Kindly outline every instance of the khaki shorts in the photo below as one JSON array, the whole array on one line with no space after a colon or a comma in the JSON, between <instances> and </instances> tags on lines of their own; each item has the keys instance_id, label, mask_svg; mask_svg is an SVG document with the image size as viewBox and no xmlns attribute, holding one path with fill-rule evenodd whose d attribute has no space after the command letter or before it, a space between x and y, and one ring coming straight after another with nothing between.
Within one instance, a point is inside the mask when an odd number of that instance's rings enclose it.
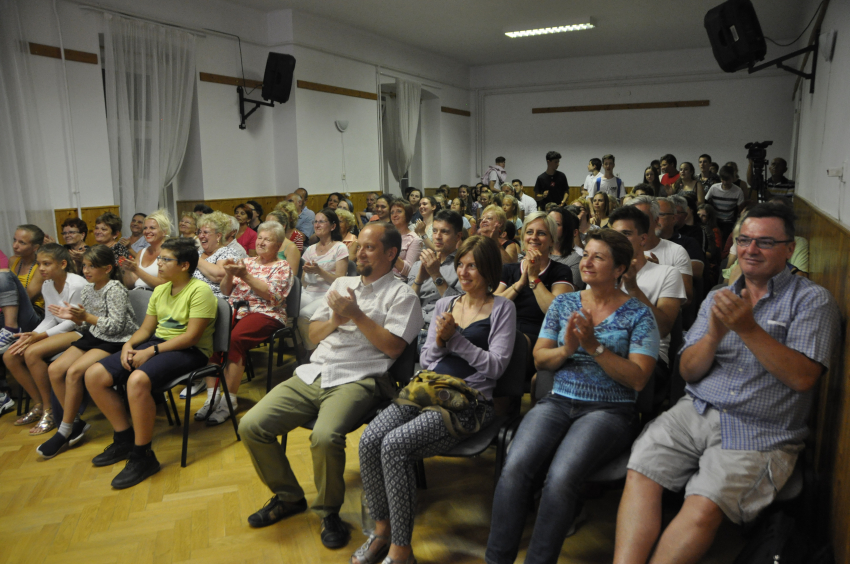
<instances>
[{"instance_id":1,"label":"khaki shorts","mask_svg":"<svg viewBox=\"0 0 850 564\"><path fill-rule=\"evenodd\" d=\"M763 452L758 451L722 449L719 411L709 407L702 416L696 413L691 396L685 395L675 406L648 424L633 446L628 467L672 491L680 491L685 487L685 496L698 495L705 497L717 504L728 518L737 524L751 521L774 500L777 494L792 474L798 454L804 445L787 445L775 450Z\"/></svg>"}]
</instances>

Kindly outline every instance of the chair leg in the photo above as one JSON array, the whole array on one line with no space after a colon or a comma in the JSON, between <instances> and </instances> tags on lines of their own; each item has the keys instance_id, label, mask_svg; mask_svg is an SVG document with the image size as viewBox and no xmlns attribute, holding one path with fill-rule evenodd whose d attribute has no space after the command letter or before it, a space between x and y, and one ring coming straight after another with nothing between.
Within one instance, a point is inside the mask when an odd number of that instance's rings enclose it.
<instances>
[{"instance_id":1,"label":"chair leg","mask_svg":"<svg viewBox=\"0 0 850 564\"><path fill-rule=\"evenodd\" d=\"M185 468L187 464L188 437L189 431L191 403L191 394L187 394L185 404L185 408L183 426L183 438L181 458L181 467Z\"/></svg>"},{"instance_id":2,"label":"chair leg","mask_svg":"<svg viewBox=\"0 0 850 564\"><path fill-rule=\"evenodd\" d=\"M298 333L297 329L293 332L293 336L292 338L293 342L293 346L297 365L301 365L302 361L300 353L300 349L298 345L298 341L297 337Z\"/></svg>"},{"instance_id":3,"label":"chair leg","mask_svg":"<svg viewBox=\"0 0 850 564\"><path fill-rule=\"evenodd\" d=\"M415 466L416 484L419 489L427 489L427 483L424 465L424 461L420 459L415 462Z\"/></svg>"},{"instance_id":4,"label":"chair leg","mask_svg":"<svg viewBox=\"0 0 850 564\"><path fill-rule=\"evenodd\" d=\"M174 422L172 418L171 413L169 409L168 402L165 392L162 392L163 403L165 411L169 426L173 426Z\"/></svg>"},{"instance_id":5,"label":"chair leg","mask_svg":"<svg viewBox=\"0 0 850 564\"><path fill-rule=\"evenodd\" d=\"M17 416L21 416L24 413L29 411L27 410L22 412L25 392L22 386L19 385L19 389L17 401Z\"/></svg>"},{"instance_id":6,"label":"chair leg","mask_svg":"<svg viewBox=\"0 0 850 564\"><path fill-rule=\"evenodd\" d=\"M254 372L253 365L250 354L249 350L246 357L245 369L249 383L254 377Z\"/></svg>"},{"instance_id":7,"label":"chair leg","mask_svg":"<svg viewBox=\"0 0 850 564\"><path fill-rule=\"evenodd\" d=\"M235 411L234 411L227 386L226 380L223 374L222 374L219 381L220 381L222 388L222 394L227 403L228 408L230 413L230 418L232 422L237 441L241 441L238 431L238 424L237 426Z\"/></svg>"},{"instance_id":8,"label":"chair leg","mask_svg":"<svg viewBox=\"0 0 850 564\"><path fill-rule=\"evenodd\" d=\"M267 395L271 390L272 386L273 366L275 345L275 339L271 338L269 341L269 347L267 363L267 374L266 391ZM282 344L280 348L282 349Z\"/></svg>"},{"instance_id":9,"label":"chair leg","mask_svg":"<svg viewBox=\"0 0 850 564\"><path fill-rule=\"evenodd\" d=\"M180 425L181 423L176 405L171 388L168 391L168 397L171 408L175 419L176 425Z\"/></svg>"}]
</instances>

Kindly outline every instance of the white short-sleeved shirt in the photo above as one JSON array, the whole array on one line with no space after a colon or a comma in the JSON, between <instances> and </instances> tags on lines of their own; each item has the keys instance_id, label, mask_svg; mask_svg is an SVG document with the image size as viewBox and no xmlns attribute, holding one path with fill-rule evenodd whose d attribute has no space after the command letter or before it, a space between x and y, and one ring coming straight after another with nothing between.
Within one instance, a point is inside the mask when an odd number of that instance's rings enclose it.
<instances>
[{"instance_id":1,"label":"white short-sleeved shirt","mask_svg":"<svg viewBox=\"0 0 850 564\"><path fill-rule=\"evenodd\" d=\"M589 192L589 196L593 196L598 192L603 192L612 197L618 199L620 199L624 197L626 193L623 181L618 177L613 177L609 179L605 178L600 174L592 185L592 189Z\"/></svg>"},{"instance_id":2,"label":"white short-sleeved shirt","mask_svg":"<svg viewBox=\"0 0 850 564\"><path fill-rule=\"evenodd\" d=\"M319 267L328 272L335 272L335 262L342 259L349 259L348 249L344 243L337 242L321 256L317 254L317 245L312 245L307 248L302 256L305 263L310 262L316 263ZM312 274L304 271L302 277L305 292L318 293L326 292L332 286L317 274Z\"/></svg>"},{"instance_id":3,"label":"white short-sleeved shirt","mask_svg":"<svg viewBox=\"0 0 850 564\"><path fill-rule=\"evenodd\" d=\"M654 249L645 249L645 256L649 257L652 252L658 259L660 264L671 266L677 270L683 275L693 276L693 272L691 262L686 250L682 246L667 240L662 239Z\"/></svg>"},{"instance_id":4,"label":"white short-sleeved shirt","mask_svg":"<svg viewBox=\"0 0 850 564\"><path fill-rule=\"evenodd\" d=\"M650 302L656 305L661 298L677 298L682 300L682 305L687 298L685 287L681 276L678 271L671 266L647 262L637 275L637 284L641 291L646 295ZM659 357L669 365L669 358L670 334L660 340Z\"/></svg>"},{"instance_id":5,"label":"white short-sleeved shirt","mask_svg":"<svg viewBox=\"0 0 850 564\"><path fill-rule=\"evenodd\" d=\"M49 311L48 306L53 305L62 306L64 301L76 305L80 304L82 291L87 284L85 278L69 272L66 276L66 281L61 292L57 292L53 280L44 280L41 291L45 304L45 317L32 332L39 333L46 333L49 337L74 330L75 326L74 321L57 318Z\"/></svg>"},{"instance_id":6,"label":"white short-sleeved shirt","mask_svg":"<svg viewBox=\"0 0 850 564\"><path fill-rule=\"evenodd\" d=\"M538 205L535 199L528 195L523 192L520 200L519 201L519 206L523 210L525 217L532 213L538 210Z\"/></svg>"},{"instance_id":7,"label":"white short-sleeved shirt","mask_svg":"<svg viewBox=\"0 0 850 564\"><path fill-rule=\"evenodd\" d=\"M501 191L501 185L502 183L500 179L497 171L491 170L488 177L488 182L492 182L495 181L492 191Z\"/></svg>"},{"instance_id":8,"label":"white short-sleeved shirt","mask_svg":"<svg viewBox=\"0 0 850 564\"><path fill-rule=\"evenodd\" d=\"M349 320L323 339L318 345L311 358L311 363L300 365L296 370L296 375L309 385L321 374L323 389L357 381L386 373L394 360L375 347L353 321ZM418 335L424 324L421 305L419 299L410 287L389 272L371 284L364 284L361 277L339 277L332 283L331 288L343 296L349 296L348 289L353 289L358 307L373 321L409 344ZM329 320L332 312L324 297L321 305L311 318L311 322Z\"/></svg>"},{"instance_id":9,"label":"white short-sleeved shirt","mask_svg":"<svg viewBox=\"0 0 850 564\"><path fill-rule=\"evenodd\" d=\"M593 174L588 174L584 183L584 187L588 194L593 194L595 187L595 183L597 178L601 176L601 172Z\"/></svg>"}]
</instances>

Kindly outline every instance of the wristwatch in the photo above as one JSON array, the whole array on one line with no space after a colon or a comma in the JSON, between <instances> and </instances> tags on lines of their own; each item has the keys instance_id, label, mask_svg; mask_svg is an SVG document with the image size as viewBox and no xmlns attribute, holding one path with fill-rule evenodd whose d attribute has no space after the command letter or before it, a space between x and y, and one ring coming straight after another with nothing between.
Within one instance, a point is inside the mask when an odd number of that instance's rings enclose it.
<instances>
[{"instance_id":1,"label":"wristwatch","mask_svg":"<svg viewBox=\"0 0 850 564\"><path fill-rule=\"evenodd\" d=\"M445 284L445 280L441 277L439 277L433 280L436 286L439 286Z\"/></svg>"},{"instance_id":2,"label":"wristwatch","mask_svg":"<svg viewBox=\"0 0 850 564\"><path fill-rule=\"evenodd\" d=\"M160 352L158 348L158 344L154 346L154 354L155 356L159 354Z\"/></svg>"},{"instance_id":3,"label":"wristwatch","mask_svg":"<svg viewBox=\"0 0 850 564\"><path fill-rule=\"evenodd\" d=\"M529 287L530 289L535 290L536 287L541 281L539 277L529 282Z\"/></svg>"},{"instance_id":4,"label":"wristwatch","mask_svg":"<svg viewBox=\"0 0 850 564\"><path fill-rule=\"evenodd\" d=\"M592 358L596 358L597 357L603 353L605 349L604 345L600 344L599 344L597 348L593 351L588 353Z\"/></svg>"}]
</instances>

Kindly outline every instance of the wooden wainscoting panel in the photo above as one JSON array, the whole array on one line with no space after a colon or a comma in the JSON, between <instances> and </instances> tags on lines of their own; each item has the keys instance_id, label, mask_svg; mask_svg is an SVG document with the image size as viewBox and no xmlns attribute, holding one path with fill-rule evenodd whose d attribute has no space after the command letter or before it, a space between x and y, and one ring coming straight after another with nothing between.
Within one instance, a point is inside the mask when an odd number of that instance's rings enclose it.
<instances>
[{"instance_id":1,"label":"wooden wainscoting panel","mask_svg":"<svg viewBox=\"0 0 850 564\"><path fill-rule=\"evenodd\" d=\"M441 106L441 110L443 113L447 113L467 117L471 117L471 113L470 111L452 108L451 107Z\"/></svg>"},{"instance_id":2,"label":"wooden wainscoting panel","mask_svg":"<svg viewBox=\"0 0 850 564\"><path fill-rule=\"evenodd\" d=\"M795 199L795 210L798 214L797 233L809 240L810 254L809 262L810 278L830 291L837 300L842 319L842 335L835 357L820 382L814 432L816 448L816 471L824 479L818 502L818 507L823 509L823 515L830 515L829 526L837 563L850 561L850 476L847 471L850 464L850 365L847 353L850 348L850 289L850 229L836 221L798 195Z\"/></svg>"},{"instance_id":3,"label":"wooden wainscoting panel","mask_svg":"<svg viewBox=\"0 0 850 564\"><path fill-rule=\"evenodd\" d=\"M249 88L258 88L262 87L262 81L248 79L244 79L240 77L233 77L203 72L199 72L199 81L236 86L243 86Z\"/></svg>"},{"instance_id":4,"label":"wooden wainscoting panel","mask_svg":"<svg viewBox=\"0 0 850 564\"><path fill-rule=\"evenodd\" d=\"M64 54L67 61L87 63L90 64L99 64L98 55L94 53L65 49ZM57 59L61 59L61 51L59 47L52 46L33 43L29 43L30 54L39 56L43 56Z\"/></svg>"},{"instance_id":5,"label":"wooden wainscoting panel","mask_svg":"<svg viewBox=\"0 0 850 564\"><path fill-rule=\"evenodd\" d=\"M377 100L377 95L371 92L356 90L318 83L310 82L301 80L297 80L297 87L303 89L358 98L370 100Z\"/></svg>"},{"instance_id":6,"label":"wooden wainscoting panel","mask_svg":"<svg viewBox=\"0 0 850 564\"><path fill-rule=\"evenodd\" d=\"M564 113L579 112L629 110L658 109L696 107L703 107L711 105L709 100L694 100L690 101L675 101L665 102L643 103L612 104L554 107L532 108L532 114Z\"/></svg>"},{"instance_id":7,"label":"wooden wainscoting panel","mask_svg":"<svg viewBox=\"0 0 850 564\"><path fill-rule=\"evenodd\" d=\"M90 246L96 244L93 233L95 225L95 219L105 212L111 212L120 216L119 206L113 205L111 206L87 207L82 207L82 219L86 222L88 229L88 234L85 243ZM63 208L61 209L54 209L57 233L59 237L58 243L64 244L64 240L61 236L61 226L67 217L79 217L76 208ZM129 235L130 231L129 226L125 226L122 232L123 235Z\"/></svg>"}]
</instances>

